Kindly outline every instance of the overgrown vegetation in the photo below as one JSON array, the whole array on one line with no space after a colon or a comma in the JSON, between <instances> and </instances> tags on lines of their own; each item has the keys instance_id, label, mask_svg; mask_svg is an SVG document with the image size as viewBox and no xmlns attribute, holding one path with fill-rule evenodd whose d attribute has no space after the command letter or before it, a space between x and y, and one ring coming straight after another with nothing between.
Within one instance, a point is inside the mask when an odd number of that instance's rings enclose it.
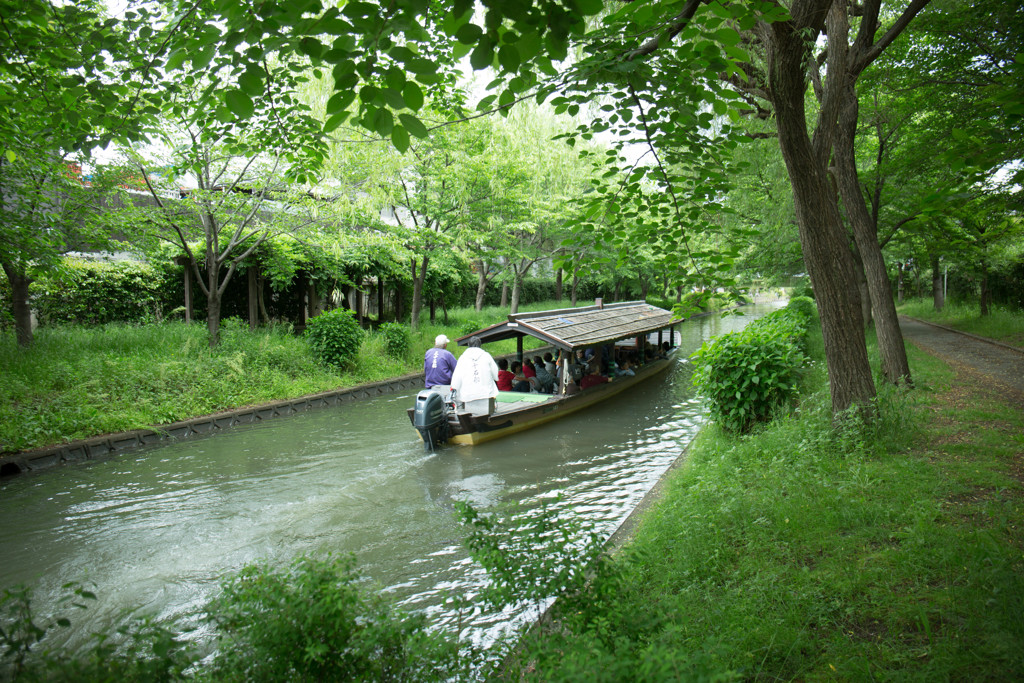
<instances>
[{"instance_id":1,"label":"overgrown vegetation","mask_svg":"<svg viewBox=\"0 0 1024 683\"><path fill-rule=\"evenodd\" d=\"M322 363L340 370L346 369L357 356L363 335L362 331L352 311L344 309L334 309L315 317L308 322L304 335L315 355Z\"/></svg>"},{"instance_id":2,"label":"overgrown vegetation","mask_svg":"<svg viewBox=\"0 0 1024 683\"><path fill-rule=\"evenodd\" d=\"M706 342L691 356L695 364L692 383L706 399L711 418L729 432L746 433L754 424L770 419L776 410L786 405L797 393L799 376L806 362L807 338L811 324L817 319L813 300L798 296L785 308L771 313L749 324L741 331L724 334Z\"/></svg>"},{"instance_id":3,"label":"overgrown vegetation","mask_svg":"<svg viewBox=\"0 0 1024 683\"><path fill-rule=\"evenodd\" d=\"M871 426L848 420L834 429L822 363L815 362L799 410L741 437L711 426L690 447L686 466L671 477L664 496L646 516L633 541L617 556L615 573L595 577L593 591L604 598L559 611L558 626L524 643L517 675L526 680L698 680L893 679L939 680L1016 679L1024 675L1024 566L1020 553L1023 486L1019 478L1024 419L1015 409L955 378L942 362L909 349L921 389L909 394L887 389L878 396L879 421ZM812 335L811 356L820 359L820 335Z\"/></svg>"}]
</instances>

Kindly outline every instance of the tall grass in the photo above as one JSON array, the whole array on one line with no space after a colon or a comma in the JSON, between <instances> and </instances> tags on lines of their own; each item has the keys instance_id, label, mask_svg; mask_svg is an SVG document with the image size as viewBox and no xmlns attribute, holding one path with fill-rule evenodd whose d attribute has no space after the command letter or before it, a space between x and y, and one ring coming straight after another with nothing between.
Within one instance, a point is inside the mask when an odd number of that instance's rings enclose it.
<instances>
[{"instance_id":1,"label":"tall grass","mask_svg":"<svg viewBox=\"0 0 1024 683\"><path fill-rule=\"evenodd\" d=\"M425 314L407 353L398 359L387 354L382 336L367 331L355 362L343 372L317 364L303 339L294 335L288 326L268 327L252 332L237 319L226 319L222 324L222 344L214 350L208 347L205 325L174 322L145 325L110 324L97 327L60 326L39 328L32 348L19 349L11 331L0 335L0 452L23 450L102 434L149 427L234 408L393 378L422 371L423 355L439 333L453 339L506 318L508 310L490 306L479 313L470 308L451 310L445 325L440 310L433 325ZM493 355L511 354L517 349L514 339L487 345ZM566 305L543 301L522 310L541 310ZM525 348L539 347L540 342L529 337ZM448 348L459 356L464 348L451 344Z\"/></svg>"},{"instance_id":2,"label":"tall grass","mask_svg":"<svg viewBox=\"0 0 1024 683\"><path fill-rule=\"evenodd\" d=\"M1024 674L1024 577L1019 544L1024 515L1019 503L1024 487L1014 476L1024 419L1008 407L987 404L978 415L966 416L953 400L948 406L937 400L952 376L941 362L910 349L918 383L929 389L911 394L883 387L878 401L882 420L871 426L853 423L833 429L824 372L813 373L801 409L748 437L733 437L713 427L704 430L690 449L687 464L670 479L663 499L647 514L631 545L620 556L616 571L595 579L594 602L576 601L555 630L532 642L522 660L530 663L527 680L818 680L931 680L1020 679Z\"/></svg>"},{"instance_id":3,"label":"tall grass","mask_svg":"<svg viewBox=\"0 0 1024 683\"><path fill-rule=\"evenodd\" d=\"M930 299L914 299L906 302L898 307L899 312L909 316L942 324L970 333L1024 347L1024 311L1003 306L991 306L989 315L981 316L977 304L970 305L957 302L948 302L942 311L935 311Z\"/></svg>"}]
</instances>

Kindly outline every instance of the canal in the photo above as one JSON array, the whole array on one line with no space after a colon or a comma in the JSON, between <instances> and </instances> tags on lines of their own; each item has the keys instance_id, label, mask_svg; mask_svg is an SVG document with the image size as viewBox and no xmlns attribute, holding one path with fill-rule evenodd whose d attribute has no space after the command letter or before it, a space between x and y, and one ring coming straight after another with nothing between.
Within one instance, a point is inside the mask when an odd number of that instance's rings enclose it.
<instances>
[{"instance_id":1,"label":"canal","mask_svg":"<svg viewBox=\"0 0 1024 683\"><path fill-rule=\"evenodd\" d=\"M78 614L67 636L73 645L85 633L109 629L124 620L127 609L173 621L182 626L197 626L204 606L225 576L258 559L284 564L300 554L354 554L362 575L406 608L426 610L435 624L446 624L457 618L440 607L444 594L472 595L485 579L461 547L461 527L452 514L454 501L467 500L480 509L513 502L530 509L557 500L558 513L590 521L606 536L613 532L687 445L702 423L702 409L691 388L688 355L706 339L739 328L776 305L746 306L743 316L709 316L682 324L682 358L665 374L584 412L494 442L425 452L405 414L415 394L389 396L311 412L83 464L7 478L0 485L0 588L23 584L32 586L36 614L53 612L67 582L86 582L99 598L87 611ZM500 628L508 616L479 618L472 626L474 638Z\"/></svg>"}]
</instances>

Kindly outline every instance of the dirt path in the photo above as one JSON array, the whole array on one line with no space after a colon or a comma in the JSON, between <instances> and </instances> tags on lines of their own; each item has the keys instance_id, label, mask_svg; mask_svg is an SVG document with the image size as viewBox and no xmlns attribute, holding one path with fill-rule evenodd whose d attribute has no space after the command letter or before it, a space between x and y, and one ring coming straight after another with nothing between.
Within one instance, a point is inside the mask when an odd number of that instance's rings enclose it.
<instances>
[{"instance_id":1,"label":"dirt path","mask_svg":"<svg viewBox=\"0 0 1024 683\"><path fill-rule=\"evenodd\" d=\"M926 352L945 361L957 372L965 374L1005 402L1015 405L1019 410L1024 411L1024 351L1013 349L907 317L901 315L900 320L903 337Z\"/></svg>"}]
</instances>

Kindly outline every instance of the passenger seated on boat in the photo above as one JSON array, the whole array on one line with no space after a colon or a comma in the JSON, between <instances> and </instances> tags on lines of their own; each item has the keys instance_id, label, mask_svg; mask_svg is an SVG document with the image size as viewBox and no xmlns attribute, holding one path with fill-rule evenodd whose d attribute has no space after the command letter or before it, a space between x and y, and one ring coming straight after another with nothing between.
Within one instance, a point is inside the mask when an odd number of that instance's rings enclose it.
<instances>
[{"instance_id":1,"label":"passenger seated on boat","mask_svg":"<svg viewBox=\"0 0 1024 683\"><path fill-rule=\"evenodd\" d=\"M612 381L609 378L602 375L597 372L597 368L591 368L585 376L580 381L580 389L585 391L587 389L591 387Z\"/></svg>"},{"instance_id":2,"label":"passenger seated on boat","mask_svg":"<svg viewBox=\"0 0 1024 683\"><path fill-rule=\"evenodd\" d=\"M627 357L619 364L616 372L616 376L635 376L635 371L634 371L632 362Z\"/></svg>"},{"instance_id":3,"label":"passenger seated on boat","mask_svg":"<svg viewBox=\"0 0 1024 683\"><path fill-rule=\"evenodd\" d=\"M554 375L548 371L544 362L540 355L534 358L534 366L536 374L537 386L538 390L542 393L552 393L555 381Z\"/></svg>"},{"instance_id":4,"label":"passenger seated on boat","mask_svg":"<svg viewBox=\"0 0 1024 683\"><path fill-rule=\"evenodd\" d=\"M543 355L544 366L548 373L552 375L553 377L557 375L557 369L556 364L551 353L548 352Z\"/></svg>"},{"instance_id":5,"label":"passenger seated on boat","mask_svg":"<svg viewBox=\"0 0 1024 683\"><path fill-rule=\"evenodd\" d=\"M513 378L511 382L512 391L525 393L529 393L531 389L531 384L528 378L523 373L523 364L518 361L512 363L511 372L513 374Z\"/></svg>"},{"instance_id":6,"label":"passenger seated on boat","mask_svg":"<svg viewBox=\"0 0 1024 683\"><path fill-rule=\"evenodd\" d=\"M498 374L496 385L499 391L512 391L513 389L512 383L515 377L514 373L509 371L508 360L503 358L497 360Z\"/></svg>"}]
</instances>

